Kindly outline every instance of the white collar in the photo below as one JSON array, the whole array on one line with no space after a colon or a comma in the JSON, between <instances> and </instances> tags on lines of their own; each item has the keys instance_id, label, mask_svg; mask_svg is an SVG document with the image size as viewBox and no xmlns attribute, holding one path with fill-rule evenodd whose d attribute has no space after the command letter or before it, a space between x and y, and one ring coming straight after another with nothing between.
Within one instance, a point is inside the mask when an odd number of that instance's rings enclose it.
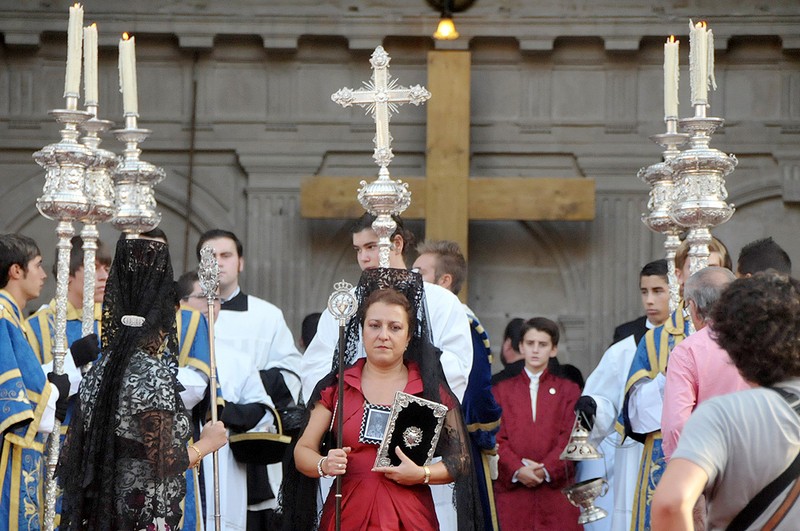
<instances>
[{"instance_id":1,"label":"white collar","mask_svg":"<svg viewBox=\"0 0 800 531\"><path fill-rule=\"evenodd\" d=\"M544 370L540 371L537 373L532 373L526 366L524 369L527 374L531 380L532 381L536 380L537 382L544 371Z\"/></svg>"},{"instance_id":2,"label":"white collar","mask_svg":"<svg viewBox=\"0 0 800 531\"><path fill-rule=\"evenodd\" d=\"M229 301L236 297L241 291L241 287L237 285L236 289L234 291L229 297L225 299L220 301L221 304Z\"/></svg>"}]
</instances>

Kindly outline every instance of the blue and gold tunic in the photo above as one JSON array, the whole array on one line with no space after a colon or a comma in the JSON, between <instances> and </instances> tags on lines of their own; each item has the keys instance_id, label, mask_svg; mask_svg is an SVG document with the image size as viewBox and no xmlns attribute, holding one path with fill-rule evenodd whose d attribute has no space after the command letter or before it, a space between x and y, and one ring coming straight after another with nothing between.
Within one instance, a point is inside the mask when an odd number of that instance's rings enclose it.
<instances>
[{"instance_id":1,"label":"blue and gold tunic","mask_svg":"<svg viewBox=\"0 0 800 531\"><path fill-rule=\"evenodd\" d=\"M655 490L666 467L665 459L662 447L662 438L660 430L644 434L635 433L631 428L628 416L628 403L632 389L639 382L645 379L654 380L659 373L666 374L669 355L673 348L689 335L691 322L684 317L682 303L665 324L648 331L639 344L630 369L625 391L625 399L621 420L625 426L625 434L644 444L634 497L631 531L650 529L650 507Z\"/></svg>"},{"instance_id":2,"label":"blue and gold tunic","mask_svg":"<svg viewBox=\"0 0 800 531\"><path fill-rule=\"evenodd\" d=\"M46 435L38 432L52 390L27 339L30 334L19 307L7 291L0 289L0 431L3 435L0 462L0 529L12 530L40 530L43 505L43 488L45 471L43 453Z\"/></svg>"}]
</instances>

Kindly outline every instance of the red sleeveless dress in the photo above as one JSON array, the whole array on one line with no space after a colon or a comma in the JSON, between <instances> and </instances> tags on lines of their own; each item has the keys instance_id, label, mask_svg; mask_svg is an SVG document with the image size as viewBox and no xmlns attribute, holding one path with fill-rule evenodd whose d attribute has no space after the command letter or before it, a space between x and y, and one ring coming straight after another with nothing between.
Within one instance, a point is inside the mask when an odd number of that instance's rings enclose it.
<instances>
[{"instance_id":1,"label":"red sleeveless dress","mask_svg":"<svg viewBox=\"0 0 800 531\"><path fill-rule=\"evenodd\" d=\"M359 442L359 434L361 429L365 400L361 387L361 374L366 359L361 358L353 367L346 370L344 376L344 420L343 439L344 445L353 448L348 457L347 473L342 477L342 528L351 531L439 530L438 522L430 489L427 485L402 486L386 478L384 474L372 471L379 446ZM332 487L324 506L319 530L333 530L335 526L335 487ZM417 364L408 363L408 382L403 392L420 396L423 388ZM320 401L329 411L334 411L337 395L336 385L322 391Z\"/></svg>"}]
</instances>

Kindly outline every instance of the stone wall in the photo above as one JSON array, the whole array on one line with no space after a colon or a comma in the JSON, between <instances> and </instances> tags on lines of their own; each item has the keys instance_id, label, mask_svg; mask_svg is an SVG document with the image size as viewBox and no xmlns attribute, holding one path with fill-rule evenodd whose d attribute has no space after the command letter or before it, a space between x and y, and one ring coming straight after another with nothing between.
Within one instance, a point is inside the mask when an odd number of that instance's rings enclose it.
<instances>
[{"instance_id":1,"label":"stone wall","mask_svg":"<svg viewBox=\"0 0 800 531\"><path fill-rule=\"evenodd\" d=\"M142 146L143 159L165 167L169 178L156 189L177 272L194 266L194 246L200 232L213 227L232 229L244 237L246 249L245 289L282 307L295 334L305 313L322 309L335 280L358 278L345 221L305 220L298 215L301 178L313 175L376 175L371 158L373 126L361 109L344 110L330 101L330 94L343 86L356 87L369 77L368 54L380 44L392 55L392 73L405 85L425 83L426 52L441 46L472 51L471 176L590 177L597 181L596 219L591 222L515 222L471 222L469 303L486 324L497 350L506 321L515 316L544 315L559 320L564 330L560 359L577 364L587 374L600 358L615 325L640 314L637 279L641 265L662 255L662 236L650 233L639 220L647 202L647 187L635 178L639 168L659 161L660 151L647 137L662 130L662 42L671 32L681 38L681 114L688 114L688 19L706 18L715 33L718 90L711 95L711 115L725 117L727 126L713 137L712 146L737 155L740 165L728 179L730 199L738 208L731 222L714 230L735 256L746 242L770 234L799 261L800 193L800 19L795 1L750 2L733 8L729 2L601 0L532 2L521 0L479 0L470 10L455 17L462 39L445 45L431 40L437 17L423 0L319 0L141 1L85 1L86 22L99 22L101 116L121 123L121 96L117 91L116 42L122 30L136 34L141 124L154 132ZM18 4L0 1L0 189L3 198L0 231L21 231L39 240L49 267L54 257L54 223L39 216L34 206L44 180L30 154L59 137L47 110L61 106L68 2ZM425 174L425 109L406 106L392 121L395 178ZM190 162L192 110L196 116L193 166ZM117 233L104 225L101 238L112 245ZM119 144L109 135L103 146L119 152ZM410 223L422 238L423 222Z\"/></svg>"}]
</instances>

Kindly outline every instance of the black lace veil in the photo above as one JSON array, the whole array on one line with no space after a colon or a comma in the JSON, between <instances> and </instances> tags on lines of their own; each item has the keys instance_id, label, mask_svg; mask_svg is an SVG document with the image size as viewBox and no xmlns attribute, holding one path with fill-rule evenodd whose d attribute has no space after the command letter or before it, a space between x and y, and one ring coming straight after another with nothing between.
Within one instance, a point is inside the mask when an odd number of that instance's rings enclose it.
<instances>
[{"instance_id":1,"label":"black lace veil","mask_svg":"<svg viewBox=\"0 0 800 531\"><path fill-rule=\"evenodd\" d=\"M115 443L115 414L119 406L119 395L125 373L134 352L141 350L152 354L161 353L176 375L177 364L173 353L178 352L175 315L177 300L170 256L167 246L163 242L141 239L122 239L117 242L116 252L109 274L103 303L101 348L103 359L95 364L84 380L83 385L90 381L97 382L85 404L78 404L59 463L58 477L64 491L61 529L111 529L114 512L114 480L118 449Z\"/></svg>"},{"instance_id":2,"label":"black lace veil","mask_svg":"<svg viewBox=\"0 0 800 531\"><path fill-rule=\"evenodd\" d=\"M423 399L459 405L446 380L440 362L441 351L432 345L422 278L419 273L403 269L380 268L364 271L355 290L358 303L358 313L346 324L345 368L358 361L361 330L366 310L364 303L372 292L381 289L394 289L406 297L417 317L410 343L404 355L404 360L417 362L423 382ZM454 501L458 514L458 529L464 531L477 529L482 526L482 515L473 465L471 461L469 439L460 407L454 407L449 411L436 451L455 480ZM308 403L302 428L287 454L280 500L284 530L302 531L315 529L320 515L316 507L319 479L306 477L296 469L293 454L295 443L305 430L312 410L320 398L322 390L336 385L338 381L338 356L334 354L332 364L332 371L317 384Z\"/></svg>"},{"instance_id":3,"label":"black lace veil","mask_svg":"<svg viewBox=\"0 0 800 531\"><path fill-rule=\"evenodd\" d=\"M390 288L403 294L409 302L417 317L417 321L413 331L414 339L431 343L431 336L425 304L423 279L419 273L403 269L385 268L379 268L364 271L354 292L358 302L358 313L346 324L344 362L346 367L350 366L364 354L360 339L365 309L362 305L369 295L376 290ZM332 362L332 372L336 373L338 366L338 342Z\"/></svg>"}]
</instances>

